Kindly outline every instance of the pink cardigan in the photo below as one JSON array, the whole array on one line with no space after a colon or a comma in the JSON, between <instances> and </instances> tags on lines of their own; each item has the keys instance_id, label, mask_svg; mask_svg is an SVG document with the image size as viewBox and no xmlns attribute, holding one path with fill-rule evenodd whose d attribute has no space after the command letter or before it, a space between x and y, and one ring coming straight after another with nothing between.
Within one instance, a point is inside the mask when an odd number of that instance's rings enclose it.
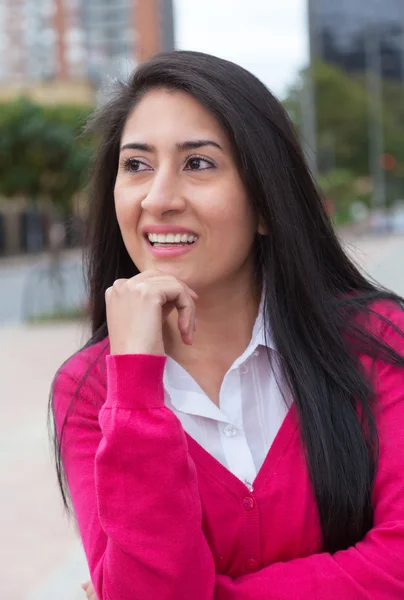
<instances>
[{"instance_id":1,"label":"pink cardigan","mask_svg":"<svg viewBox=\"0 0 404 600\"><path fill-rule=\"evenodd\" d=\"M254 483L253 493L184 432L177 418L165 405L162 380L165 357L144 355L106 356L107 345L105 341L75 355L59 372L55 385L55 415L59 433L78 381L88 371L87 377L70 412L64 432L63 457L73 504L93 583L100 600L402 600L404 596L404 371L379 361L374 374L379 404L377 415L380 440L380 460L373 494L374 527L357 546L331 555L322 551L318 513L304 458L295 406L291 408ZM394 329L373 319L380 335L404 354L404 341ZM404 330L403 312L384 302L381 310ZM364 368L371 369L371 359L362 356Z\"/></svg>"}]
</instances>

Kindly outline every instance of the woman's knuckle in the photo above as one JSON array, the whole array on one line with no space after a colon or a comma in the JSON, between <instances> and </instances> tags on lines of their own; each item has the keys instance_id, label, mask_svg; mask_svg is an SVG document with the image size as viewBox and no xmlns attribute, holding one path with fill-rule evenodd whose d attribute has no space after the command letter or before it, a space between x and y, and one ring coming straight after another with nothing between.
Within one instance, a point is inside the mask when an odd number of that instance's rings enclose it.
<instances>
[{"instance_id":1,"label":"woman's knuckle","mask_svg":"<svg viewBox=\"0 0 404 600\"><path fill-rule=\"evenodd\" d=\"M125 288L126 284L126 280L122 279L117 279L116 281L115 279L113 286L112 285L113 290L119 293L120 292Z\"/></svg>"},{"instance_id":2,"label":"woman's knuckle","mask_svg":"<svg viewBox=\"0 0 404 600\"><path fill-rule=\"evenodd\" d=\"M148 287L146 283L142 281L139 281L135 279L133 279L128 282L128 290L137 294L142 294L146 291Z\"/></svg>"}]
</instances>

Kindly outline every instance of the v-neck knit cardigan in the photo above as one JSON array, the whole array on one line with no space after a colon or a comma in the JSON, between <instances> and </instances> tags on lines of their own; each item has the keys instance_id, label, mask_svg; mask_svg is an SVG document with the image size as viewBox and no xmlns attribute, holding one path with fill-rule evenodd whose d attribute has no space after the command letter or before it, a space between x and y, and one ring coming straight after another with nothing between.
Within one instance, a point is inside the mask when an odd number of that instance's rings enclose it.
<instances>
[{"instance_id":1,"label":"v-neck knit cardigan","mask_svg":"<svg viewBox=\"0 0 404 600\"><path fill-rule=\"evenodd\" d=\"M292 405L254 483L252 491L185 433L177 418L164 404L163 376L165 357L146 355L107 355L107 340L78 353L61 368L54 384L54 409L59 436L66 413L68 417L63 434L62 455L73 506L94 586L100 600L396 600L404 598L404 371L378 359L373 366L370 357L360 357L365 370L372 375L377 394L376 417L380 442L380 456L373 492L374 526L357 545L332 555L323 552L318 512L305 461L296 407ZM372 329L404 355L404 340L395 328L373 317ZM404 330L403 312L390 303L382 303L379 310ZM85 380L77 392L78 381L85 375Z\"/></svg>"}]
</instances>

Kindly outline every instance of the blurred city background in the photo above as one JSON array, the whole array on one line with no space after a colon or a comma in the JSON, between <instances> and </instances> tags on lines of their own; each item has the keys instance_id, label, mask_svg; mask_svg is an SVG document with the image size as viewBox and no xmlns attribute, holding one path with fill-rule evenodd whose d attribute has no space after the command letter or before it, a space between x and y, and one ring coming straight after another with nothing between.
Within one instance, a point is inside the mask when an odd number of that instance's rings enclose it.
<instances>
[{"instance_id":1,"label":"blurred city background","mask_svg":"<svg viewBox=\"0 0 404 600\"><path fill-rule=\"evenodd\" d=\"M94 141L82 134L87 117L107 96L116 79L126 78L135 66L157 52L177 48L209 52L237 62L255 73L283 102L297 128L311 168L323 192L324 202L349 252L368 274L404 296L404 0L248 0L207 0L197 3L187 0L0 0L0 499L0 590L4 600L77 600L84 596L79 584L89 576L74 526L63 514L50 457L46 426L47 399L52 378L59 365L85 342L88 331L85 315L86 300L81 258L86 220L86 182Z\"/></svg>"}]
</instances>

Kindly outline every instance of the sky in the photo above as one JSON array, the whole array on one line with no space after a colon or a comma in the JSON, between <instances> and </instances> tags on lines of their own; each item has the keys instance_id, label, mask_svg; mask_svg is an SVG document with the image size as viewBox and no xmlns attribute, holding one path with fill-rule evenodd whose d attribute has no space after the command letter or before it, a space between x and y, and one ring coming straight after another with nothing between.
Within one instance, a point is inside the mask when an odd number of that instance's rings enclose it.
<instances>
[{"instance_id":1,"label":"sky","mask_svg":"<svg viewBox=\"0 0 404 600\"><path fill-rule=\"evenodd\" d=\"M174 0L176 45L177 49L197 50L209 53L236 62L249 70L261 79L274 94L281 98L285 95L288 87L294 80L300 69L307 64L309 51L306 0L198 0Z\"/></svg>"}]
</instances>

